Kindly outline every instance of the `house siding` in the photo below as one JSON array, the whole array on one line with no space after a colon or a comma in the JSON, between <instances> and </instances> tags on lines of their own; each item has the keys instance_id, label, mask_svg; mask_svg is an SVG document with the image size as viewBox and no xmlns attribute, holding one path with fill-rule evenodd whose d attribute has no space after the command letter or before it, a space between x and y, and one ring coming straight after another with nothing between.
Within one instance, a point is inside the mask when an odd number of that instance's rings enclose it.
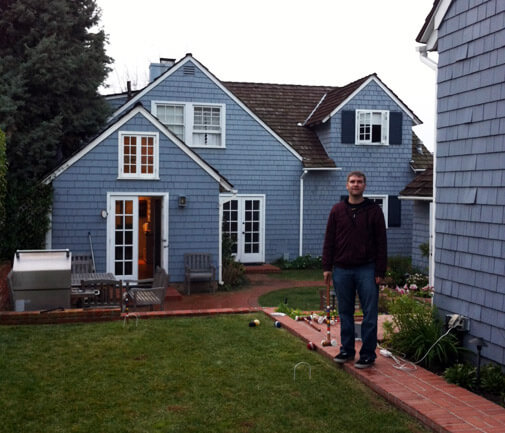
<instances>
[{"instance_id":1,"label":"house siding","mask_svg":"<svg viewBox=\"0 0 505 433\"><path fill-rule=\"evenodd\" d=\"M505 131L505 3L501 1L472 1L454 0L439 30L437 167L436 212L435 295L434 302L443 314L462 314L470 318L470 336L482 337L488 345L482 349L482 356L505 365L505 230L503 224L505 216L505 150L503 146Z\"/></svg>"},{"instance_id":2,"label":"house siding","mask_svg":"<svg viewBox=\"0 0 505 433\"><path fill-rule=\"evenodd\" d=\"M232 182L239 194L266 194L265 205L265 262L271 262L288 254L291 258L298 257L299 233L299 210L300 206L299 179L302 173L302 163L266 129L230 97L192 62L187 62L187 66L194 64L194 74L184 74L185 68L178 69L160 83L141 99L142 104L150 110L152 101L169 101L226 104L226 135L225 148L193 148L196 152L221 174Z\"/></svg>"},{"instance_id":3,"label":"house siding","mask_svg":"<svg viewBox=\"0 0 505 433\"><path fill-rule=\"evenodd\" d=\"M169 273L172 281L182 281L184 277L183 255L187 252L200 251L210 252L213 256L214 264L218 265L219 227L219 184L189 157L163 134L159 134L159 180L118 180L118 131L116 131L71 166L53 181L54 193L52 220L52 248L68 248L75 253L90 251L88 232L92 235L97 272L106 272L106 247L107 221L101 217L100 211L107 208L107 192L136 193L169 193L168 213L169 245L168 249ZM137 114L119 129L119 131L157 132L156 128L142 115ZM177 202L178 195L186 195L187 203L186 208L179 208Z\"/></svg>"},{"instance_id":4,"label":"house siding","mask_svg":"<svg viewBox=\"0 0 505 433\"><path fill-rule=\"evenodd\" d=\"M307 177L305 193L306 206L305 213L305 251L321 254L322 244L327 218L332 205L343 195L347 195L346 178L349 171L358 170L363 171L367 176L367 194L396 195L413 179L414 174L410 168L412 137L412 120L403 112L402 121L402 144L385 146L346 144L342 143L342 112L347 110L370 109L397 111L403 111L376 82L372 81L326 123L316 128L319 138L329 155L341 170L319 174L312 173ZM388 256L398 255L411 256L413 207L411 202L401 201L401 227L388 227Z\"/></svg>"}]
</instances>

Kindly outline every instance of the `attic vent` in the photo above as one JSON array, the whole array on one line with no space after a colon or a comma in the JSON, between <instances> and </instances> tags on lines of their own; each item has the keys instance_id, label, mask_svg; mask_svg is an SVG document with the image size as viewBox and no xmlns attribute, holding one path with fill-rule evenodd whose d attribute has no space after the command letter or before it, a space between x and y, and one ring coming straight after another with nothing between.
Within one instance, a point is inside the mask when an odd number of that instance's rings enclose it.
<instances>
[{"instance_id":1,"label":"attic vent","mask_svg":"<svg viewBox=\"0 0 505 433\"><path fill-rule=\"evenodd\" d=\"M193 65L185 65L183 68L183 74L186 75L194 75L195 73L195 66Z\"/></svg>"}]
</instances>

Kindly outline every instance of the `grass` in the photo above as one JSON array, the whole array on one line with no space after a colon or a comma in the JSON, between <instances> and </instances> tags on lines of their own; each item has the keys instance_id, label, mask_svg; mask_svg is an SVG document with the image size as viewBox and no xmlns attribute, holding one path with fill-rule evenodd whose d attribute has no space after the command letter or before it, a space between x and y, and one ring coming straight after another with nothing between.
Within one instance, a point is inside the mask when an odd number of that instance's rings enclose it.
<instances>
[{"instance_id":1,"label":"grass","mask_svg":"<svg viewBox=\"0 0 505 433\"><path fill-rule=\"evenodd\" d=\"M283 329L272 327L270 319L262 315L230 315L209 317L141 320L138 326L123 327L122 322L88 324L0 327L0 432L165 432L289 432L326 431L351 433L428 432L415 421L393 407L317 352L308 351L303 343ZM306 366L300 366L293 381L293 367L301 361L310 363L312 374L310 379ZM252 328L247 325L254 317L262 321L259 327Z\"/></svg>"},{"instance_id":2,"label":"grass","mask_svg":"<svg viewBox=\"0 0 505 433\"><path fill-rule=\"evenodd\" d=\"M319 291L322 287L301 287L295 288L283 289L267 293L259 297L258 301L261 307L276 307L287 300L287 305L292 308L304 311L316 311L320 310L320 298Z\"/></svg>"}]
</instances>

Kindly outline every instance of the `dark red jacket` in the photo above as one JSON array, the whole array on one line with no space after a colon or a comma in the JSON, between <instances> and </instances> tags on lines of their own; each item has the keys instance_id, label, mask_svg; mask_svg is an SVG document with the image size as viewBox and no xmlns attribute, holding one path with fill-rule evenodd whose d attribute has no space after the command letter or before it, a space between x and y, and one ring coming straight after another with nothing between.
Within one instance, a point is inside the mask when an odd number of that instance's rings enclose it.
<instances>
[{"instance_id":1,"label":"dark red jacket","mask_svg":"<svg viewBox=\"0 0 505 433\"><path fill-rule=\"evenodd\" d=\"M375 276L384 277L387 265L387 240L384 217L381 209L378 205L367 199L353 212L347 198L345 200L334 205L329 215L324 242L322 260L324 271L332 271L334 266L349 268L375 262Z\"/></svg>"}]
</instances>

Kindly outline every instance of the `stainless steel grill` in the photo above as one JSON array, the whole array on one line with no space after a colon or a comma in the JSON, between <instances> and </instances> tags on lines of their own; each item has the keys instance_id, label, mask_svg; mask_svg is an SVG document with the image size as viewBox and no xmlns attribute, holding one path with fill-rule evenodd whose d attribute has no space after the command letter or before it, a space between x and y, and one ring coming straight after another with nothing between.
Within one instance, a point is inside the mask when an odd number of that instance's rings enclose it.
<instances>
[{"instance_id":1,"label":"stainless steel grill","mask_svg":"<svg viewBox=\"0 0 505 433\"><path fill-rule=\"evenodd\" d=\"M67 250L19 250L15 252L11 277L11 287L15 310L20 311L46 310L61 307L70 309L71 265L71 252Z\"/></svg>"}]
</instances>

